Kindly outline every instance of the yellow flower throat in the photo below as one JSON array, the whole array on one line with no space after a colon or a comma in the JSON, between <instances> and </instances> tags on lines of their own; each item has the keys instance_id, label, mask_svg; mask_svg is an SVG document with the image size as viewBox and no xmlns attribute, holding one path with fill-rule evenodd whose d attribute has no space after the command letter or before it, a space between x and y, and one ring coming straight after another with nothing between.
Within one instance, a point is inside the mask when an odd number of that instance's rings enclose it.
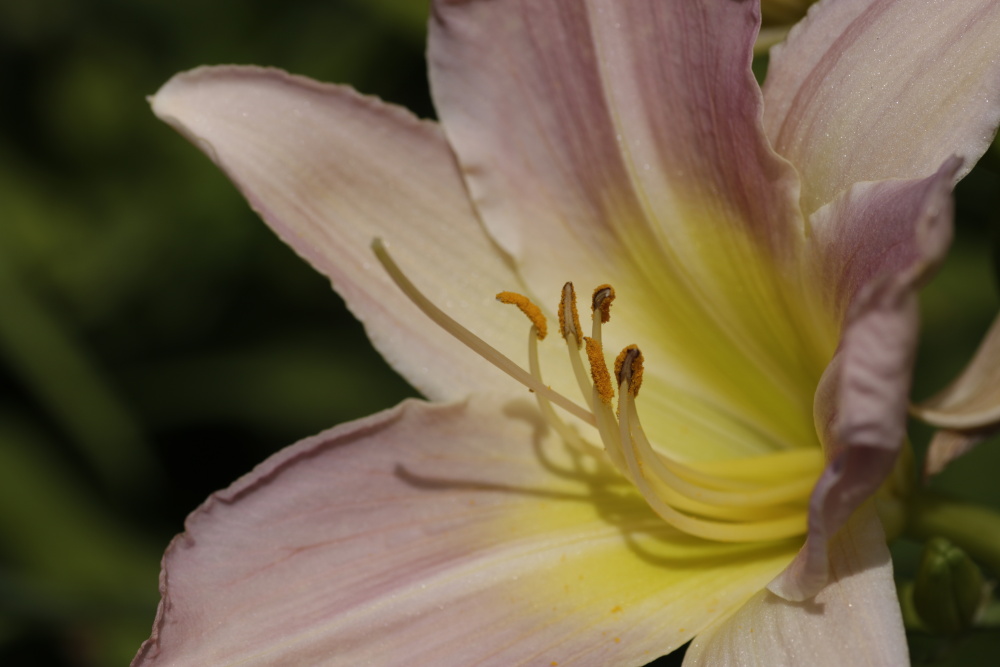
<instances>
[{"instance_id":1,"label":"yellow flower throat","mask_svg":"<svg viewBox=\"0 0 1000 667\"><path fill-rule=\"evenodd\" d=\"M646 438L635 405L642 382L643 356L637 345L626 346L616 358L613 383L602 347L602 326L608 322L615 291L609 284L596 287L591 298L591 336L582 336L573 283L564 284L558 310L560 334L564 340L585 408L545 384L540 371L538 342L547 336L548 325L540 308L523 295L507 291L496 294L499 302L517 306L529 319L528 353L529 367L526 371L432 304L401 271L378 238L372 244L374 252L395 283L425 314L456 338L533 391L544 419L569 447L609 462L634 485L653 511L667 523L683 533L719 542L755 542L782 539L806 534L809 495L824 463L819 448L791 449L748 458L713 461L680 461ZM554 404L593 428L603 447L598 447L556 413ZM618 398L614 409L615 385Z\"/></svg>"}]
</instances>

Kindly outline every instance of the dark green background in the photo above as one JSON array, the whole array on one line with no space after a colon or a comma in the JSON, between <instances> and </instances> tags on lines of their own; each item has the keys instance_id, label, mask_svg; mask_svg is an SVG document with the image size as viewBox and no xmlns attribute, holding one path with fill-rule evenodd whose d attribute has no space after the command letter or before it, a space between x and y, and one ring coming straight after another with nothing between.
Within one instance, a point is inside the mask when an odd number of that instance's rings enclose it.
<instances>
[{"instance_id":1,"label":"dark green background","mask_svg":"<svg viewBox=\"0 0 1000 667\"><path fill-rule=\"evenodd\" d=\"M321 429L392 405L413 392L383 364L327 283L278 242L207 159L152 116L144 99L177 71L209 63L263 63L329 81L344 82L431 116L423 55L427 8L421 0L246 0L0 0L0 389L0 665L124 665L148 634L155 612L159 556L190 510L272 452ZM957 373L999 307L991 255L1000 218L998 160L991 155L959 188L958 241L945 269L925 293L926 324L915 395L923 398ZM1000 453L995 441L949 469L938 482L982 502L1000 505L995 479ZM1000 645L995 635L984 631L952 645L917 637L914 657L941 654L954 665L985 659ZM912 566L914 548L898 548L902 570ZM919 447L929 434L918 427L913 434Z\"/></svg>"}]
</instances>

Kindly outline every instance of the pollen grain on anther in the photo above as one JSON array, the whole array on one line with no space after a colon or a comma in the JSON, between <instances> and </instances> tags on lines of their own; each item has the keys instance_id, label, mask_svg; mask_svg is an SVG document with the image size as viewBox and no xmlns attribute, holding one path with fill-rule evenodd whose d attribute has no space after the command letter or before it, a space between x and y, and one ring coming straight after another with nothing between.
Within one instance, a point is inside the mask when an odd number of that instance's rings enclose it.
<instances>
[{"instance_id":1,"label":"pollen grain on anther","mask_svg":"<svg viewBox=\"0 0 1000 667\"><path fill-rule=\"evenodd\" d=\"M602 343L590 337L584 337L586 351L590 365L592 381L599 397L604 404L610 406L614 395L609 372L605 361Z\"/></svg>"},{"instance_id":2,"label":"pollen grain on anther","mask_svg":"<svg viewBox=\"0 0 1000 667\"><path fill-rule=\"evenodd\" d=\"M604 284L595 288L592 297L592 312L600 312L600 319L602 323L607 323L610 319L610 309L615 297L615 292L613 287L609 284Z\"/></svg>"},{"instance_id":3,"label":"pollen grain on anther","mask_svg":"<svg viewBox=\"0 0 1000 667\"><path fill-rule=\"evenodd\" d=\"M515 305L527 316L536 329L538 339L543 340L547 334L547 322L543 314L538 306L525 296L518 293L508 291L504 291L496 294L496 299L502 303Z\"/></svg>"},{"instance_id":4,"label":"pollen grain on anther","mask_svg":"<svg viewBox=\"0 0 1000 667\"><path fill-rule=\"evenodd\" d=\"M576 302L576 297L574 288L572 282L566 282L562 289L559 310L559 318L560 332L563 338L568 340L570 333L574 336L577 348L581 347L583 343L583 338L580 332L581 327Z\"/></svg>"},{"instance_id":5,"label":"pollen grain on anther","mask_svg":"<svg viewBox=\"0 0 1000 667\"><path fill-rule=\"evenodd\" d=\"M625 382L629 393L632 397L636 397L642 382L643 366L643 356L637 345L632 344L624 348L617 358L615 364L615 376L620 387Z\"/></svg>"}]
</instances>

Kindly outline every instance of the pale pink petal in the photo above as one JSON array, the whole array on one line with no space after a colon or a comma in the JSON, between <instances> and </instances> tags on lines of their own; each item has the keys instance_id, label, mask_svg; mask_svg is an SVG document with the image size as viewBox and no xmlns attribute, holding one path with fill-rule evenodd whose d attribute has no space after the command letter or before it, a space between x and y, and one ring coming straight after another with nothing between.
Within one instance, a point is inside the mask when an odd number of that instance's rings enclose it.
<instances>
[{"instance_id":1,"label":"pale pink petal","mask_svg":"<svg viewBox=\"0 0 1000 667\"><path fill-rule=\"evenodd\" d=\"M968 453L977 445L992 436L1000 427L987 428L989 429L966 431L956 431L945 429L937 431L931 441L924 461L923 476L925 480L940 473L950 462Z\"/></svg>"},{"instance_id":2,"label":"pale pink petal","mask_svg":"<svg viewBox=\"0 0 1000 667\"><path fill-rule=\"evenodd\" d=\"M908 651L892 573L892 566L884 534L869 502L830 544L831 581L814 599L803 602L789 602L766 590L759 592L732 617L697 637L690 646L684 661L685 666L735 667L860 666L885 667L910 665Z\"/></svg>"},{"instance_id":3,"label":"pale pink petal","mask_svg":"<svg viewBox=\"0 0 1000 667\"><path fill-rule=\"evenodd\" d=\"M912 407L913 415L933 425L954 430L967 430L986 429L1000 426L1000 316L993 323L970 362L958 377L945 389L931 398Z\"/></svg>"},{"instance_id":4,"label":"pale pink petal","mask_svg":"<svg viewBox=\"0 0 1000 667\"><path fill-rule=\"evenodd\" d=\"M770 150L760 127L761 97L749 69L758 16L756 2L725 2L473 0L435 3L428 46L432 88L444 130L460 158L473 199L492 235L518 260L518 267L536 295L557 294L564 281L572 279L581 293L607 281L619 294L605 344L611 353L633 342L647 352L647 377L657 383L648 410L673 422L656 435L693 454L707 451L760 452L813 440L810 398L801 388L815 383L835 343L829 331L818 337L798 280L786 280L803 239L793 170ZM767 401L747 401L752 395L767 395Z\"/></svg>"},{"instance_id":5,"label":"pale pink petal","mask_svg":"<svg viewBox=\"0 0 1000 667\"><path fill-rule=\"evenodd\" d=\"M930 176L951 154L961 157L967 172L990 144L1000 117L1000 2L994 0L826 0L814 6L805 20L793 29L787 41L774 49L764 89L766 130L776 150L797 167L802 179L802 205L809 214L856 182L896 178L912 179Z\"/></svg>"},{"instance_id":6,"label":"pale pink petal","mask_svg":"<svg viewBox=\"0 0 1000 667\"><path fill-rule=\"evenodd\" d=\"M504 407L474 402L444 407L409 401L398 408L324 433L280 452L193 513L165 556L161 585L163 597L151 639L145 643L134 665L388 665L643 664L677 647L758 591L794 555L795 541L765 545L717 545L679 534L660 521L626 482L606 468L596 468L548 437L532 405L515 401Z\"/></svg>"},{"instance_id":7,"label":"pale pink petal","mask_svg":"<svg viewBox=\"0 0 1000 667\"><path fill-rule=\"evenodd\" d=\"M436 124L420 121L407 111L361 95L348 88L322 84L274 70L245 67L202 68L176 76L151 99L155 113L183 133L221 167L278 235L331 281L357 317L363 322L374 345L398 371L426 395L436 398L458 397L473 389L481 391L519 391L519 387L448 336L407 301L378 264L369 247L374 236L381 236L405 271L442 308L517 360L525 357L526 323L493 300L498 290L523 288L505 259L483 232L467 199L457 165Z\"/></svg>"},{"instance_id":8,"label":"pale pink petal","mask_svg":"<svg viewBox=\"0 0 1000 667\"><path fill-rule=\"evenodd\" d=\"M827 543L863 501L871 497L892 470L904 440L909 391L918 333L917 289L942 260L952 237L951 180L959 161L952 158L932 177L919 181L858 184L814 216L816 230L844 230L841 242L818 237L819 247L830 253L829 265L818 264L818 270L844 276L841 283L831 285L832 299L847 304L839 349L824 374L816 393L814 408L815 422L829 461L812 494L808 538L794 563L768 587L775 593L789 600L806 600L822 588L827 579ZM872 235L873 244L869 247L864 230L892 230Z\"/></svg>"},{"instance_id":9,"label":"pale pink petal","mask_svg":"<svg viewBox=\"0 0 1000 667\"><path fill-rule=\"evenodd\" d=\"M786 252L801 238L802 222L794 206L796 182L791 169L771 151L760 127L761 96L749 68L758 22L756 2L710 2L523 0L435 1L429 39L429 62L433 94L443 127L462 164L473 199L493 237L519 260L527 280L541 293L554 292L569 278L586 287L612 281L623 297L648 268L694 291L717 282L721 273L699 263L708 246L738 268L746 264L742 248L725 234L739 229L773 252Z\"/></svg>"}]
</instances>

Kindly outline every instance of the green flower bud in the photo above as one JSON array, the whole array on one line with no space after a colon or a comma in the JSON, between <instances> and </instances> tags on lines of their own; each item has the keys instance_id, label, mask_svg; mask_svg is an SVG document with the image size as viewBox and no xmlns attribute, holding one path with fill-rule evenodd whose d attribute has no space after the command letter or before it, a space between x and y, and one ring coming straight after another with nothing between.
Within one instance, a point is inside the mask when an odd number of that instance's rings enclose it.
<instances>
[{"instance_id":1,"label":"green flower bud","mask_svg":"<svg viewBox=\"0 0 1000 667\"><path fill-rule=\"evenodd\" d=\"M930 632L953 635L971 627L983 600L984 583L981 571L963 551L944 538L936 537L925 543L913 591L913 604L921 620Z\"/></svg>"}]
</instances>

